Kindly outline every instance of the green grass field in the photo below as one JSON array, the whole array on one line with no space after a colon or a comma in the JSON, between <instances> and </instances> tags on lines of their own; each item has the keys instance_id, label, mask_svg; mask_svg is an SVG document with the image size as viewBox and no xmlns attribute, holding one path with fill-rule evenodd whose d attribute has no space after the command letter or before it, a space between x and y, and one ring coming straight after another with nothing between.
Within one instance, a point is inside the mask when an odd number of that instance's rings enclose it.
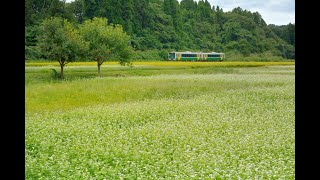
<instances>
[{"instance_id":1,"label":"green grass field","mask_svg":"<svg viewBox=\"0 0 320 180\"><path fill-rule=\"evenodd\" d=\"M26 63L25 74L26 109L25 160L26 179L295 179L295 62L214 62L210 63L188 62L134 62L132 67L124 67L114 63L106 63L101 67L102 78L97 78L97 68L94 63L70 63L65 68L65 80L58 80L52 77L52 69L60 70L56 63Z\"/></svg>"}]
</instances>

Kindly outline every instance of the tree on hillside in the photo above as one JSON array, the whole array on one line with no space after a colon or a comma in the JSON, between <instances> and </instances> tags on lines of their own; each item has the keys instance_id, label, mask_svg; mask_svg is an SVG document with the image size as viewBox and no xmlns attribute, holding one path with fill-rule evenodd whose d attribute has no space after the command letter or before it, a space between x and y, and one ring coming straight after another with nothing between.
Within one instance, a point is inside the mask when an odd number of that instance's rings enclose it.
<instances>
[{"instance_id":1,"label":"tree on hillside","mask_svg":"<svg viewBox=\"0 0 320 180\"><path fill-rule=\"evenodd\" d=\"M133 28L134 9L134 4L133 0L122 0L122 18L125 22L124 27L127 33L131 35L133 34Z\"/></svg>"},{"instance_id":2,"label":"tree on hillside","mask_svg":"<svg viewBox=\"0 0 320 180\"><path fill-rule=\"evenodd\" d=\"M166 14L171 16L172 18L173 24L176 29L177 29L181 28L178 26L182 23L180 22L179 21L180 19L179 15L180 17L179 10L180 12L179 7L179 2L176 0L164 0L163 3L163 12Z\"/></svg>"},{"instance_id":3,"label":"tree on hillside","mask_svg":"<svg viewBox=\"0 0 320 180\"><path fill-rule=\"evenodd\" d=\"M69 4L68 2L67 4L65 0L26 0L25 3L25 25L38 25L45 19L51 17L60 17L66 19L71 22L76 20L73 14L74 13L67 10L69 9L65 7Z\"/></svg>"},{"instance_id":4,"label":"tree on hillside","mask_svg":"<svg viewBox=\"0 0 320 180\"><path fill-rule=\"evenodd\" d=\"M97 61L98 71L98 76L101 77L100 68L103 63L106 59L117 58L122 65L127 61L130 54L130 48L129 44L130 38L123 30L122 26L118 25L108 25L108 19L104 18L98 18L96 17L91 20L86 20L80 28L80 32L83 38L89 45L89 50L87 56L90 60Z\"/></svg>"},{"instance_id":5,"label":"tree on hillside","mask_svg":"<svg viewBox=\"0 0 320 180\"><path fill-rule=\"evenodd\" d=\"M77 22L81 24L83 22L85 14L85 4L83 0L76 0L66 4L66 10L69 12L73 13L74 16L77 21Z\"/></svg>"},{"instance_id":6,"label":"tree on hillside","mask_svg":"<svg viewBox=\"0 0 320 180\"><path fill-rule=\"evenodd\" d=\"M267 25L260 14L257 12L251 12L240 7L236 7L231 11L224 12L219 6L211 6L208 0L113 0L78 0L68 3L64 0L26 0L25 5L25 55L26 59L42 59L40 50L37 45L37 37L41 35L39 26L44 19L55 16L67 19L71 23L81 26L85 20L91 20L95 17L107 18L109 24L120 24L131 39L131 45L135 50L147 51L151 50L182 51L221 51L227 53L234 52L251 55L250 54L271 52L274 56L294 57L295 49L295 25L291 24L278 26L274 25ZM131 51L124 50L123 54L127 53ZM121 59L126 60L123 55Z\"/></svg>"},{"instance_id":7,"label":"tree on hillside","mask_svg":"<svg viewBox=\"0 0 320 180\"><path fill-rule=\"evenodd\" d=\"M40 49L42 54L45 58L49 60L58 61L60 65L61 69L60 75L63 79L64 75L63 69L66 64L75 60L81 53L86 51L87 45L82 39L77 30L73 27L71 23L66 20L59 17L51 17L51 18L44 20L40 27L41 32L38 38L38 44L37 44Z\"/></svg>"},{"instance_id":8,"label":"tree on hillside","mask_svg":"<svg viewBox=\"0 0 320 180\"><path fill-rule=\"evenodd\" d=\"M295 25L290 23L287 25L287 35L288 33L287 38L287 42L295 47Z\"/></svg>"},{"instance_id":9,"label":"tree on hillside","mask_svg":"<svg viewBox=\"0 0 320 180\"><path fill-rule=\"evenodd\" d=\"M199 2L198 0L198 4L197 11L198 17L201 22L210 21L212 18L212 12L210 3L206 0L207 1L200 0Z\"/></svg>"}]
</instances>

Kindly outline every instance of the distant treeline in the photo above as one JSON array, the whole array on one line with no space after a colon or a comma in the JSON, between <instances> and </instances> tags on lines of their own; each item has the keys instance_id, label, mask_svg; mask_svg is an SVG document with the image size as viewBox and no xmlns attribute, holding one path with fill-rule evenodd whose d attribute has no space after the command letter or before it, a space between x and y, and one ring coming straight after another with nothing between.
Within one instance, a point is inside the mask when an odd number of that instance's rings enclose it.
<instances>
[{"instance_id":1,"label":"distant treeline","mask_svg":"<svg viewBox=\"0 0 320 180\"><path fill-rule=\"evenodd\" d=\"M258 12L251 12L238 7L229 12L223 12L223 9L218 6L212 5L206 0L197 2L192 0L181 0L180 4L177 0L76 0L70 3L58 0L25 0L25 38L26 59L42 59L42 53L37 46L40 24L47 18L55 16L65 18L76 26L81 24L86 20L95 17L103 17L107 18L109 23L122 25L125 31L131 38L130 43L135 51L131 58L136 59L165 59L168 51L186 51L225 52L227 59L229 54L235 57L246 57L264 55L289 59L295 59L295 24L291 24L278 26L271 24L267 25L261 16Z\"/></svg>"}]
</instances>

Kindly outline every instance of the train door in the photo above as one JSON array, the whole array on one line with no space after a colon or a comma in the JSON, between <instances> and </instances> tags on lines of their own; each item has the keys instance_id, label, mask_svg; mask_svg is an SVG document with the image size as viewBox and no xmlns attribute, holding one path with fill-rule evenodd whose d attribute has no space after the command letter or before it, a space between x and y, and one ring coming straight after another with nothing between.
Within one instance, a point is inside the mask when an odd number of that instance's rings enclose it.
<instances>
[{"instance_id":1,"label":"train door","mask_svg":"<svg viewBox=\"0 0 320 180\"><path fill-rule=\"evenodd\" d=\"M220 60L222 61L224 58L224 54L220 54Z\"/></svg>"},{"instance_id":2,"label":"train door","mask_svg":"<svg viewBox=\"0 0 320 180\"><path fill-rule=\"evenodd\" d=\"M204 55L204 60L207 60L207 56L209 55L205 54Z\"/></svg>"},{"instance_id":3,"label":"train door","mask_svg":"<svg viewBox=\"0 0 320 180\"><path fill-rule=\"evenodd\" d=\"M181 54L179 52L177 55L177 59L180 60L181 56Z\"/></svg>"},{"instance_id":4,"label":"train door","mask_svg":"<svg viewBox=\"0 0 320 180\"><path fill-rule=\"evenodd\" d=\"M200 60L200 54L197 54L197 60Z\"/></svg>"}]
</instances>

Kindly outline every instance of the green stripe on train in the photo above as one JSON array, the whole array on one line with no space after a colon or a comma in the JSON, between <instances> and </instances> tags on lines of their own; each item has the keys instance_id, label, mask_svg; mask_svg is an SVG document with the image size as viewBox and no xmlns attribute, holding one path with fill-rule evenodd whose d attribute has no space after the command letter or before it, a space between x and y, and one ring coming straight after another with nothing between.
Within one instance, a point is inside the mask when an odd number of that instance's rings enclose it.
<instances>
[{"instance_id":1,"label":"green stripe on train","mask_svg":"<svg viewBox=\"0 0 320 180\"><path fill-rule=\"evenodd\" d=\"M197 58L195 57L190 57L184 58L186 57L181 57L180 60L197 60Z\"/></svg>"},{"instance_id":2,"label":"green stripe on train","mask_svg":"<svg viewBox=\"0 0 320 180\"><path fill-rule=\"evenodd\" d=\"M208 61L217 60L221 60L221 58L220 57L214 58L216 57L213 58L209 57L211 58L204 59L200 59L199 60ZM189 60L193 60L197 61L198 59L196 58L191 58L193 57L189 58L191 57L186 58L182 57L180 59L181 61L186 60L184 61Z\"/></svg>"},{"instance_id":3,"label":"green stripe on train","mask_svg":"<svg viewBox=\"0 0 320 180\"><path fill-rule=\"evenodd\" d=\"M219 57L208 57L207 60L221 60L221 58Z\"/></svg>"}]
</instances>

